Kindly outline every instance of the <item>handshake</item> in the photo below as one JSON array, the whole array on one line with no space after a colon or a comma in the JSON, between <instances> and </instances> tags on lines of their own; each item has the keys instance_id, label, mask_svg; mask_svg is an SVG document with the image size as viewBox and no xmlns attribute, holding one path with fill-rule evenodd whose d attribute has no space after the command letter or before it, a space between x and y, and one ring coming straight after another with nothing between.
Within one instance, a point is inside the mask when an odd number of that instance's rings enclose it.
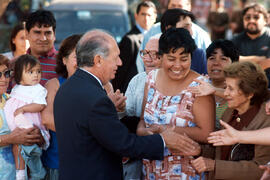
<instances>
[{"instance_id":1,"label":"handshake","mask_svg":"<svg viewBox=\"0 0 270 180\"><path fill-rule=\"evenodd\" d=\"M195 156L200 154L201 150L200 145L196 142L194 141L186 135L182 135L175 132L174 131L174 127L170 127L161 133L160 134L163 138L165 142L167 148L169 148L173 155L175 153L182 155L189 156Z\"/></svg>"}]
</instances>

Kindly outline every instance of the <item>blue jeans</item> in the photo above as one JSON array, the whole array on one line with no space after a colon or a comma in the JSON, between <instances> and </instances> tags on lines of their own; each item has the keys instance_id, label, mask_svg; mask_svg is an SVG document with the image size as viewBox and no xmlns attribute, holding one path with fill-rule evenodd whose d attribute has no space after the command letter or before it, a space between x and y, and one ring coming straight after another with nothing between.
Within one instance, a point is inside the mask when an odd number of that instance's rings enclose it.
<instances>
[{"instance_id":1,"label":"blue jeans","mask_svg":"<svg viewBox=\"0 0 270 180\"><path fill-rule=\"evenodd\" d=\"M54 169L46 167L45 168L47 172L44 180L58 180L59 178L59 173L58 169Z\"/></svg>"}]
</instances>

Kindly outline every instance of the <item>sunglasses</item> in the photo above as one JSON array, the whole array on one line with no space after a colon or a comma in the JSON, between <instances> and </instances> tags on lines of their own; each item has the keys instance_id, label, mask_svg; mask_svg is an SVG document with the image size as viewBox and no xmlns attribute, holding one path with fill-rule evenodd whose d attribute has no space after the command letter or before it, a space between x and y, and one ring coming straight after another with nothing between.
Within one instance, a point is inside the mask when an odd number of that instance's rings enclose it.
<instances>
[{"instance_id":1,"label":"sunglasses","mask_svg":"<svg viewBox=\"0 0 270 180\"><path fill-rule=\"evenodd\" d=\"M249 21L251 20L252 17L256 22L260 17L259 15L252 15L254 16L250 15L246 15L245 17L244 15L244 20Z\"/></svg>"},{"instance_id":2,"label":"sunglasses","mask_svg":"<svg viewBox=\"0 0 270 180\"><path fill-rule=\"evenodd\" d=\"M2 75L6 78L10 78L11 74L11 71L10 70L6 70L8 71L0 72L0 77L1 79Z\"/></svg>"}]
</instances>

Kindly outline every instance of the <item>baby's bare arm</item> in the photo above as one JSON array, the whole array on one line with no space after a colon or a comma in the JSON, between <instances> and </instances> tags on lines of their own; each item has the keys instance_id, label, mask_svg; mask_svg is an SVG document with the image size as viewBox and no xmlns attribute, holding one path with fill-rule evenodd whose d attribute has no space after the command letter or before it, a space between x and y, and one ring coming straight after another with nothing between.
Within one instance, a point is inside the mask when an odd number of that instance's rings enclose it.
<instances>
[{"instance_id":1,"label":"baby's bare arm","mask_svg":"<svg viewBox=\"0 0 270 180\"><path fill-rule=\"evenodd\" d=\"M21 107L15 110L17 111L14 112L14 116L16 116L21 113L23 114L23 113L27 112L31 113L40 112L47 106L43 104L30 103L32 104L28 104Z\"/></svg>"}]
</instances>

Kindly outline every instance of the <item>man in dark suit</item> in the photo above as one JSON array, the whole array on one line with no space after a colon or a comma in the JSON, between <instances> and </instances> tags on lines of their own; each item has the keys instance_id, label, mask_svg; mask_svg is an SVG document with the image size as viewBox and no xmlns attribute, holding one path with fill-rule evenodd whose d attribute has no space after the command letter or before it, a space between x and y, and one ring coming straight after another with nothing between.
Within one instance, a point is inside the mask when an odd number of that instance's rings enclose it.
<instances>
[{"instance_id":1,"label":"man in dark suit","mask_svg":"<svg viewBox=\"0 0 270 180\"><path fill-rule=\"evenodd\" d=\"M59 170L60 180L75 180L73 179L87 180L91 179L98 180L118 180L122 179L122 164L121 159L123 156L132 157L154 159L163 159L163 155L164 145L170 148L187 153L198 153L200 150L199 145L187 137L173 132L173 128L169 128L160 134L156 134L149 136L143 136L139 137L134 134L128 133L128 129L119 121L115 107L102 86L114 78L117 69L122 63L119 57L119 49L114 39L108 34L100 30L94 30L86 33L81 39L77 45L76 50L78 69L59 89L56 95L54 103L54 114L59 150ZM153 131L151 127L148 131Z\"/></svg>"},{"instance_id":2,"label":"man in dark suit","mask_svg":"<svg viewBox=\"0 0 270 180\"><path fill-rule=\"evenodd\" d=\"M150 1L142 1L137 7L136 12L134 16L135 16L136 23L130 31L124 36L119 44L120 54L120 59L121 57L123 63L121 67L119 67L115 76L115 78L112 82L112 84L115 90L118 89L122 92L125 93L125 92L127 88L128 84L133 77L138 73L136 63L136 59L141 42L143 38L143 34L152 27L156 20L156 8L154 4Z\"/></svg>"}]
</instances>

